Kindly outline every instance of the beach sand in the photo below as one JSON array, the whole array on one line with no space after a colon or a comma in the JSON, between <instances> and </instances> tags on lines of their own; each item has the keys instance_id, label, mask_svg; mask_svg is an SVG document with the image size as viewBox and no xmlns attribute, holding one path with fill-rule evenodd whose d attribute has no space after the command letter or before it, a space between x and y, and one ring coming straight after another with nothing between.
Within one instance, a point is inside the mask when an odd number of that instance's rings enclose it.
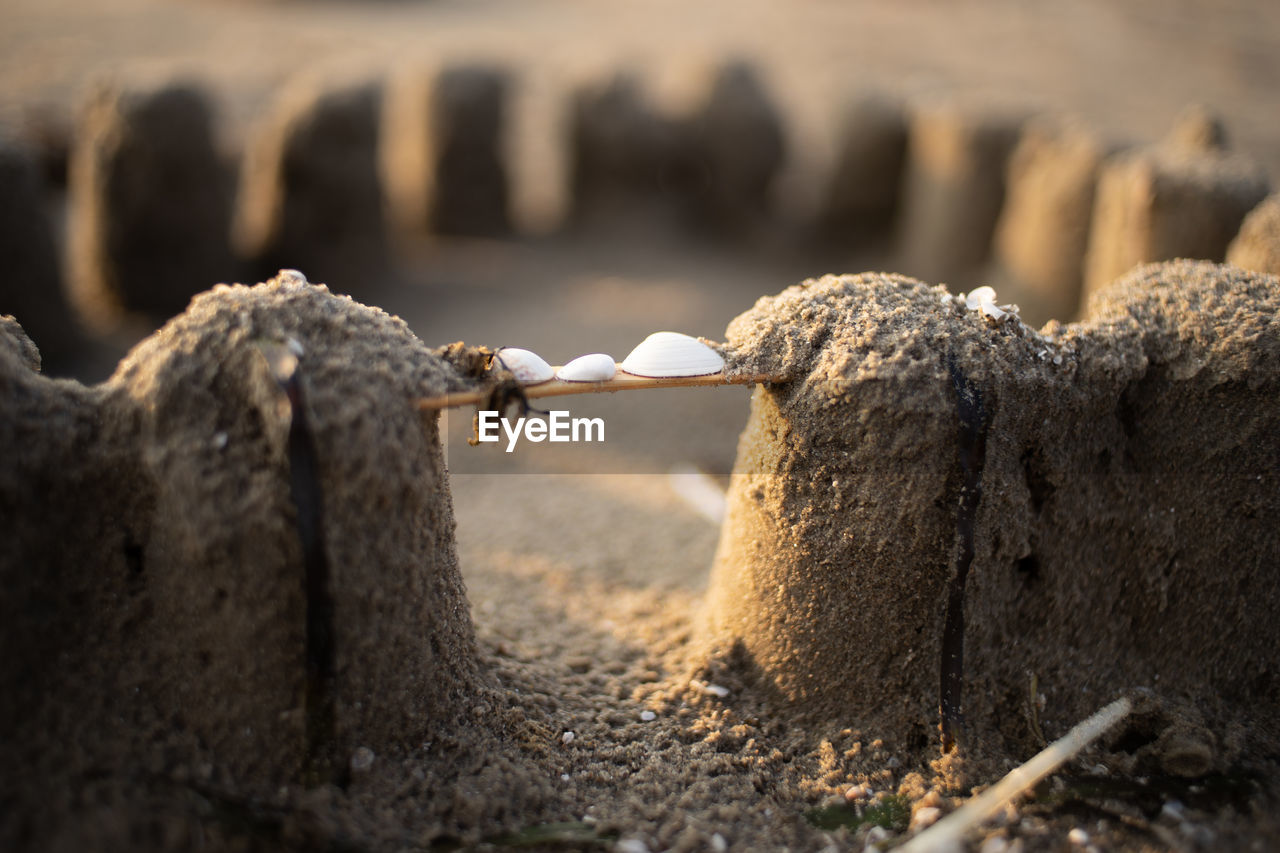
<instances>
[{"instance_id":1,"label":"beach sand","mask_svg":"<svg viewBox=\"0 0 1280 853\"><path fill-rule=\"evenodd\" d=\"M306 721L278 713L307 682L301 594L287 575L232 575L244 606L218 611L218 582L180 573L218 508L201 496L203 455L168 454L176 503L157 517L151 487L102 474L70 476L96 446L124 447L123 468L163 462L140 453L149 388L135 389L138 429L99 420L118 360L155 326L132 323L54 370L90 384L30 383L31 347L7 326L0 343L6 385L53 407L58 430L11 432L4 446L61 448L6 471L3 506L13 583L3 594L9 664L0 786L0 841L15 850L358 849L854 850L907 833L914 813L951 809L1112 697L1107 691L1138 665L1108 660L1068 682L1082 658L1042 647L1029 678L999 665L1000 622L977 619L969 710L1000 738L944 758L938 746L936 648L922 642L911 660L931 663L906 677L841 672L851 640L866 639L880 661L909 659L889 642L902 623L831 638L838 660L791 657L832 682L819 702L781 693L733 637L724 571L733 539L682 498L671 469L696 467L742 502L743 475L731 474L754 403L748 388L692 389L567 399L566 409L606 419L610 438L600 447L470 448L471 411L449 411L439 424L443 481L426 425L404 413L347 422L334 412L376 411L391 387L408 396L403 364L336 335L316 339L335 390L311 403L325 451L386 467L395 474L365 506L359 478L328 470L351 512L332 518L335 560L355 560L357 585L341 616L351 633L353 691L323 758L303 774ZM0 108L24 128L67 126L95 78L114 69L184 70L210 82L221 111L221 144L238 151L285 82L304 69L355 78L421 61L495 59L515 65L515 226L541 234L567 210L566 165L551 140L570 82L634 64L662 101L688 100L693 70L735 55L758 61L784 114L791 148L807 153L782 176L780 233L818 207L845 93L875 90L910 99L943 95L1077 114L1113 142L1157 140L1186 102L1210 103L1226 120L1232 146L1280 173L1275 10L1256 4L1087 3L1034 18L1012 1L954 10L815 4L803 11L768 3L590 7L568 2L386 5L116 2L8 0L0 43ZM452 342L530 347L557 364L584 352L625 353L658 328L734 342L733 320L763 297L824 272L885 268L891 247L798 250L764 239L749 247L702 243L659 230L401 245L398 269L377 281L329 282L407 323L362 319L357 326L420 354ZM1065 850L1075 829L1100 850L1265 849L1280 843L1274 724L1185 691L1149 705L1056 778L969 839L972 849ZM287 570L301 553L289 524L288 429L268 372L227 382L199 369L194 378L217 392L187 428L252 438L262 535L239 542L226 530L204 564L214 576L232 554ZM459 610L436 622L429 590L357 564L363 546L403 548L432 563ZM170 532L155 545L172 570L168 598L209 619L193 634L191 614L139 605L158 578L146 572L152 530L95 523L108 499L111 518L158 519ZM419 643L432 636L450 674L425 680ZM1160 565L1133 563L1144 602L1160 596ZM452 528L438 509L446 498L456 525L451 542L414 540L415 530ZM255 519L233 476L211 492ZM85 585L30 571L46 552ZM986 554L1023 560L1018 541L986 542ZM1277 489L1236 507L1265 519ZM206 669L184 663L205 641L218 643ZM903 606L914 628L935 612L918 599ZM1270 668L1237 696L1275 690ZM1154 526L1172 541L1189 534L1167 518ZM1275 583L1236 592L1264 604ZM1186 672L1183 689L1214 663L1198 660ZM1124 624L1110 621L1100 640L1113 645ZM955 509L929 503L925 515L946 520ZM394 526L386 504L410 496ZM864 691L843 703L837 691L854 682ZM253 733L234 729L242 712L253 718ZM1276 547L1262 535L1249 553ZM1009 588L984 588L998 604Z\"/></svg>"}]
</instances>

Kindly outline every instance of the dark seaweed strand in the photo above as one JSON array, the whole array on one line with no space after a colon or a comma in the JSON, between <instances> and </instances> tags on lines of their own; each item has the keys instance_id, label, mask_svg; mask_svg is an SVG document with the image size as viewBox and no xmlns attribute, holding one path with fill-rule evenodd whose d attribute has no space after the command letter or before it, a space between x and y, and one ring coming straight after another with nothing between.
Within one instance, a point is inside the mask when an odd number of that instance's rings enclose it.
<instances>
[{"instance_id":1,"label":"dark seaweed strand","mask_svg":"<svg viewBox=\"0 0 1280 853\"><path fill-rule=\"evenodd\" d=\"M330 567L323 539L323 501L316 445L306 419L304 395L296 358L269 359L276 380L287 396L291 415L288 445L291 496L296 509L296 525L302 550L306 607L306 672L304 696L305 733L304 784L315 786L334 781L338 770L328 750L334 739L334 709L335 651L334 606L330 586Z\"/></svg>"},{"instance_id":2,"label":"dark seaweed strand","mask_svg":"<svg viewBox=\"0 0 1280 853\"><path fill-rule=\"evenodd\" d=\"M975 553L975 534L977 510L982 496L982 481L989 416L979 389L960 369L952 355L946 362L956 397L959 430L958 439L958 455L962 478L957 517L957 537L959 541L954 571L949 582L946 613L943 627L940 696L941 735L943 753L955 749L963 724L962 704L964 633L964 594L967 578Z\"/></svg>"},{"instance_id":3,"label":"dark seaweed strand","mask_svg":"<svg viewBox=\"0 0 1280 853\"><path fill-rule=\"evenodd\" d=\"M479 445L479 419L481 411L497 411L501 417L505 417L506 410L512 405L519 405L519 416L523 417L530 412L547 416L551 412L533 407L529 402L523 388L516 379L512 378L499 382L489 389L487 398L482 407L478 406L472 422L472 434L467 440L470 446L475 447Z\"/></svg>"}]
</instances>

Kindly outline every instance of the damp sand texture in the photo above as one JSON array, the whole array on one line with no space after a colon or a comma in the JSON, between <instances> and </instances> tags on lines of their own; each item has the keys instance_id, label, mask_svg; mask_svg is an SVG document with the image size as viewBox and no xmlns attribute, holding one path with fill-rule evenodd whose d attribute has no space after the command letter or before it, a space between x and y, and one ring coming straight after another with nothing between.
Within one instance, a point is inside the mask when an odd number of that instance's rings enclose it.
<instances>
[{"instance_id":1,"label":"damp sand texture","mask_svg":"<svg viewBox=\"0 0 1280 853\"><path fill-rule=\"evenodd\" d=\"M901 836L914 809L948 808L1040 747L1020 703L1031 668L1047 698L1038 724L1053 739L1093 712L1108 695L1145 687L1139 731L1124 730L1087 760L1140 772L1213 773L1275 750L1274 654L1266 623L1275 608L1277 279L1214 265L1182 262L1145 268L1095 299L1083 324L1032 331L1011 318L996 324L939 289L893 275L817 279L763 300L728 328L727 371L780 377L756 393L708 591L700 587L712 530L630 485L619 512L610 477L570 484L515 477L461 483L484 530L503 529L500 543L472 531L458 544L434 416L415 401L470 389L469 380L393 318L287 276L255 288L218 288L134 351L109 382L93 387L41 378L35 348L12 322L0 329L6 444L27 449L0 468L10 550L4 551L5 722L4 763L28 769L6 777L0 836L11 849L428 848L432 845L582 845L639 850L861 849L875 823ZM337 628L330 736L307 726L306 546L293 423L305 423L315 453ZM935 763L944 623L962 544L957 522L976 464L973 424L984 437L966 583L959 762ZM1036 822L1003 830L1052 844L1079 819L1043 805ZM1223 843L1277 837L1276 825L1207 815ZM600 523L613 538L573 533L510 507L533 506ZM272 372L264 348L301 344L296 373ZM1111 847L1146 843L1126 825L1112 825ZM648 523L664 535L650 544L631 532ZM458 577L458 550L470 556L467 591Z\"/></svg>"}]
</instances>

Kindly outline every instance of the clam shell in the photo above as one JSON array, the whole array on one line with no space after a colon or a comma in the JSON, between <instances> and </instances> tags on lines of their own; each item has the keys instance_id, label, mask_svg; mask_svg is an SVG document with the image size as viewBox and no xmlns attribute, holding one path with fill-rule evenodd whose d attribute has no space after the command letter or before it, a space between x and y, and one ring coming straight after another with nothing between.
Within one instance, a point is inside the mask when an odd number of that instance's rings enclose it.
<instances>
[{"instance_id":1,"label":"clam shell","mask_svg":"<svg viewBox=\"0 0 1280 853\"><path fill-rule=\"evenodd\" d=\"M651 334L628 355L621 365L623 371L633 375L658 378L708 375L722 372L724 365L723 358L707 345L692 337L680 333L664 331Z\"/></svg>"},{"instance_id":2,"label":"clam shell","mask_svg":"<svg viewBox=\"0 0 1280 853\"><path fill-rule=\"evenodd\" d=\"M983 286L977 288L970 292L965 299L966 305L969 309L980 309L984 303L994 304L996 297L996 292L991 286Z\"/></svg>"},{"instance_id":3,"label":"clam shell","mask_svg":"<svg viewBox=\"0 0 1280 853\"><path fill-rule=\"evenodd\" d=\"M547 362L535 353L525 349L510 347L503 347L496 351L495 358L513 374L516 380L524 384L537 384L551 380L554 376L554 370Z\"/></svg>"},{"instance_id":4,"label":"clam shell","mask_svg":"<svg viewBox=\"0 0 1280 853\"><path fill-rule=\"evenodd\" d=\"M556 376L561 380L571 382L597 382L611 380L616 375L616 365L612 356L604 353L594 353L575 358L558 369Z\"/></svg>"}]
</instances>

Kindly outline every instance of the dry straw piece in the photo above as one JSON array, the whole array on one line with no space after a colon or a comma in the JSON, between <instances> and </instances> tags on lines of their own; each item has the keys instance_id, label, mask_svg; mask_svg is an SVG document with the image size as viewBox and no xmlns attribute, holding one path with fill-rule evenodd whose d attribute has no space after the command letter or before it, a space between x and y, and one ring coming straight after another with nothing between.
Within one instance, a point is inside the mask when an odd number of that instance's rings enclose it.
<instances>
[{"instance_id":1,"label":"dry straw piece","mask_svg":"<svg viewBox=\"0 0 1280 853\"><path fill-rule=\"evenodd\" d=\"M1111 703L1074 727L1065 735L960 808L898 848L901 853L942 853L954 850L967 834L1014 799L1034 786L1078 754L1128 715L1133 707L1129 698L1121 698Z\"/></svg>"}]
</instances>

